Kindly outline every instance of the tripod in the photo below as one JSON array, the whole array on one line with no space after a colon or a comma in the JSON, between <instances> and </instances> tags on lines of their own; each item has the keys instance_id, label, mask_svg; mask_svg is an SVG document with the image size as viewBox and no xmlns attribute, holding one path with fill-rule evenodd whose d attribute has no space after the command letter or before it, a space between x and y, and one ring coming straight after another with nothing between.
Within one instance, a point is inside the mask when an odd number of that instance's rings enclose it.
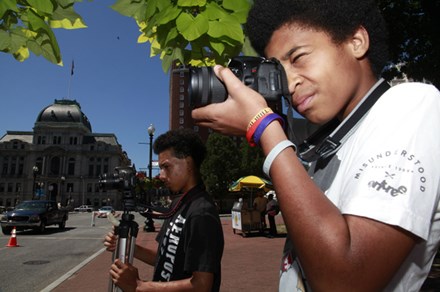
<instances>
[{"instance_id":1,"label":"tripod","mask_svg":"<svg viewBox=\"0 0 440 292\"><path fill-rule=\"evenodd\" d=\"M112 261L113 262L118 258L121 262L126 263L132 264L134 255L136 240L139 228L138 223L134 221L134 215L129 213L127 210L122 214L121 221L111 220L115 227L115 235L118 235L118 239L115 252L113 252ZM123 291L116 286L110 277L108 291L110 292Z\"/></svg>"}]
</instances>

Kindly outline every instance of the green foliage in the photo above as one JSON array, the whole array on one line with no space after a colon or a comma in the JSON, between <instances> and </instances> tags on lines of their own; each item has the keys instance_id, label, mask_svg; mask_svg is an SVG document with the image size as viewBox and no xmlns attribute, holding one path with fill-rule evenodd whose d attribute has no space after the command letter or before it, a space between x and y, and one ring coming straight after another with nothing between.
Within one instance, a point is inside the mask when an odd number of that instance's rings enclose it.
<instances>
[{"instance_id":1,"label":"green foliage","mask_svg":"<svg viewBox=\"0 0 440 292\"><path fill-rule=\"evenodd\" d=\"M207 151L207 156L201 167L202 176L205 184L212 195L217 198L227 194L229 185L236 179L239 177L241 161L240 157L240 153L234 141L229 137L216 133L212 133L209 137L206 143Z\"/></svg>"},{"instance_id":2,"label":"green foliage","mask_svg":"<svg viewBox=\"0 0 440 292\"><path fill-rule=\"evenodd\" d=\"M262 169L265 157L260 147L251 147L247 141L243 140L240 145L241 161L240 169L240 173L239 177L251 175L255 175L261 177L266 177Z\"/></svg>"},{"instance_id":3,"label":"green foliage","mask_svg":"<svg viewBox=\"0 0 440 292\"><path fill-rule=\"evenodd\" d=\"M12 54L17 61L24 61L29 57L30 51L39 56L41 55L51 62L57 64L62 65L61 53L55 36L52 29L55 28L74 29L86 27L81 18L74 10L73 6L76 2L80 2L83 0L0 0L0 52Z\"/></svg>"},{"instance_id":4,"label":"green foliage","mask_svg":"<svg viewBox=\"0 0 440 292\"><path fill-rule=\"evenodd\" d=\"M382 10L387 23L389 24L391 56L391 62L396 65L387 69L384 74L385 78L389 80L404 75L418 81L428 80L440 89L440 16L440 0L407 0L403 1L389 0L379 0L378 3Z\"/></svg>"},{"instance_id":5,"label":"green foliage","mask_svg":"<svg viewBox=\"0 0 440 292\"><path fill-rule=\"evenodd\" d=\"M215 64L226 64L230 58L238 55L242 52L255 55L252 49L246 41L242 26L246 21L252 0L117 0L112 8L121 14L135 19L142 33L138 39L139 43L147 42L151 43L150 57L160 56L164 72L168 72L173 63L197 66L211 66Z\"/></svg>"}]
</instances>

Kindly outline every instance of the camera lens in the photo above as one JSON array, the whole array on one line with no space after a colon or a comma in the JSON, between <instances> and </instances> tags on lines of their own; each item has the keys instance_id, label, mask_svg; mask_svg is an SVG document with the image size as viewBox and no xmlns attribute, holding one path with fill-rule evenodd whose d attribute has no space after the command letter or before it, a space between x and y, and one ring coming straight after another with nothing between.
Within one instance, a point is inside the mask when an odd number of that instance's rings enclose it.
<instances>
[{"instance_id":1,"label":"camera lens","mask_svg":"<svg viewBox=\"0 0 440 292\"><path fill-rule=\"evenodd\" d=\"M226 99L227 95L226 89L224 85L217 77L214 73L212 67L201 67L199 68L191 68L189 72L189 85L188 92L190 100L190 103L193 108L204 106L213 103L217 103L222 102Z\"/></svg>"}]
</instances>

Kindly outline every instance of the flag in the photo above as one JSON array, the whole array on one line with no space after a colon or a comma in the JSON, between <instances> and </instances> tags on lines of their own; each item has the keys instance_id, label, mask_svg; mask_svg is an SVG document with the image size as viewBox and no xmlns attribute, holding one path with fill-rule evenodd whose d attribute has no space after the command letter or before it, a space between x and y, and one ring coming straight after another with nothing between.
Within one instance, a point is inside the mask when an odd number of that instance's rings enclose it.
<instances>
[{"instance_id":1,"label":"flag","mask_svg":"<svg viewBox=\"0 0 440 292\"><path fill-rule=\"evenodd\" d=\"M74 62L72 59L71 68L71 77L74 73Z\"/></svg>"}]
</instances>

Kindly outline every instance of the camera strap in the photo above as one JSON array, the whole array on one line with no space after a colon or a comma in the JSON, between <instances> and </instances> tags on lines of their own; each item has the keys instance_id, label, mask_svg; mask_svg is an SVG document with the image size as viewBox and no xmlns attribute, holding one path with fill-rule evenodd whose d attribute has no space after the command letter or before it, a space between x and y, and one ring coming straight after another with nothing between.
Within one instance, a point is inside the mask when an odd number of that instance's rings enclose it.
<instances>
[{"instance_id":1,"label":"camera strap","mask_svg":"<svg viewBox=\"0 0 440 292\"><path fill-rule=\"evenodd\" d=\"M383 79L380 79L368 92L347 118L340 122L336 119L329 122L320 128L308 138L298 145L297 149L298 157L305 163L309 163L317 160L321 158L326 158L334 154L359 126L361 121L376 102L391 86ZM288 108L289 139L298 143L298 139L294 135L292 126L293 118L291 114ZM289 107L291 108L291 103L289 103Z\"/></svg>"},{"instance_id":2,"label":"camera strap","mask_svg":"<svg viewBox=\"0 0 440 292\"><path fill-rule=\"evenodd\" d=\"M173 216L185 203L189 203L197 198L201 197L205 190L204 185L199 185L184 194L182 194L178 200L174 202L170 208L156 208L152 206L148 206L148 211L141 214L145 217L150 217L154 219L167 219ZM153 212L156 211L156 213Z\"/></svg>"}]
</instances>

